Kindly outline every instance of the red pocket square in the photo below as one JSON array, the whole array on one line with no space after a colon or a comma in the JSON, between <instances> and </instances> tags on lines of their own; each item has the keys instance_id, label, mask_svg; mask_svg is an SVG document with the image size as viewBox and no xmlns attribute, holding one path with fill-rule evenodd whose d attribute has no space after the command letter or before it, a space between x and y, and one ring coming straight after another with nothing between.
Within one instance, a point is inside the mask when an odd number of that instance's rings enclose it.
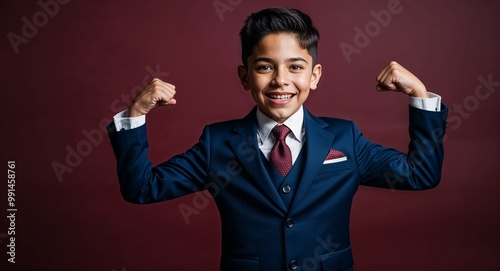
<instances>
[{"instance_id":1,"label":"red pocket square","mask_svg":"<svg viewBox=\"0 0 500 271\"><path fill-rule=\"evenodd\" d=\"M328 154L326 158L325 159L325 160L338 159L336 158L347 157L343 153L337 150L331 149Z\"/></svg>"}]
</instances>

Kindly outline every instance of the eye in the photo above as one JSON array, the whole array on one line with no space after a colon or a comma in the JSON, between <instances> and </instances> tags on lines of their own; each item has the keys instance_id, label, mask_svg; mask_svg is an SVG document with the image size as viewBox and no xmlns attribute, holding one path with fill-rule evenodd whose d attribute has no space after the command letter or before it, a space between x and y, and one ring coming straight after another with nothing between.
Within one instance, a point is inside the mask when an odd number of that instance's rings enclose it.
<instances>
[{"instance_id":1,"label":"eye","mask_svg":"<svg viewBox=\"0 0 500 271\"><path fill-rule=\"evenodd\" d=\"M257 70L260 71L271 71L272 69L271 65L267 64L265 65L261 65L257 67Z\"/></svg>"},{"instance_id":2,"label":"eye","mask_svg":"<svg viewBox=\"0 0 500 271\"><path fill-rule=\"evenodd\" d=\"M290 69L296 71L301 70L304 68L300 65L294 64L290 66Z\"/></svg>"}]
</instances>

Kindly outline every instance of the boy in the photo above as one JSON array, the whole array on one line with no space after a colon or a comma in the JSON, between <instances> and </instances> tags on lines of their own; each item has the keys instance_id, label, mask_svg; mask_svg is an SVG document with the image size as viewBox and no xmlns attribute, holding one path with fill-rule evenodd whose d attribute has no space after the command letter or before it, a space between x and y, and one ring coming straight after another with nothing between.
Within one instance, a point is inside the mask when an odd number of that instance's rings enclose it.
<instances>
[{"instance_id":1,"label":"boy","mask_svg":"<svg viewBox=\"0 0 500 271\"><path fill-rule=\"evenodd\" d=\"M322 73L321 65L317 63L318 32L307 15L297 10L273 7L250 15L241 31L242 55L243 65L238 67L238 74L244 89L249 91L257 106L243 119L227 121L206 126L198 143L188 150L155 167L147 157L146 114L156 107L175 105L175 86L155 79L138 94L127 111L118 114L111 125L109 134L117 160L121 192L125 200L135 203L149 203L167 200L205 189L211 191L219 210L222 224L222 243L221 270L352 270L353 262L349 238L349 214L352 200L359 184L389 188L415 190L429 189L437 185L440 179L443 156L442 138L444 134L447 109L441 110L440 97L429 93L419 79L395 62L391 62L377 77L377 90L402 92L410 96L410 136L409 155L368 142L352 122L333 118L318 118L309 113L303 105L310 91L316 89Z\"/></svg>"}]
</instances>

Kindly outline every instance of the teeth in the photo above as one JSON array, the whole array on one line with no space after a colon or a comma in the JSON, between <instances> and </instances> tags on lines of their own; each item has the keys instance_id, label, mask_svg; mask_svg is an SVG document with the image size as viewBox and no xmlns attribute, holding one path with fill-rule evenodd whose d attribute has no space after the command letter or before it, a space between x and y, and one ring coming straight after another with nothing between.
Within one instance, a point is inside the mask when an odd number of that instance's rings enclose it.
<instances>
[{"instance_id":1,"label":"teeth","mask_svg":"<svg viewBox=\"0 0 500 271\"><path fill-rule=\"evenodd\" d=\"M274 99L283 100L289 99L293 96L291 94L283 95L271 94L270 96L269 94L270 98Z\"/></svg>"}]
</instances>

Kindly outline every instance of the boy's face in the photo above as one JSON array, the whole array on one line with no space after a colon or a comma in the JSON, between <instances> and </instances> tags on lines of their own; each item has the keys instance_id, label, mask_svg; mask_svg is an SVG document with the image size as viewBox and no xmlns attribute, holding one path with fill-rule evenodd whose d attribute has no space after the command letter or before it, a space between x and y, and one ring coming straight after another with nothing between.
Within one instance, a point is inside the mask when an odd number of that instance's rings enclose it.
<instances>
[{"instance_id":1,"label":"boy's face","mask_svg":"<svg viewBox=\"0 0 500 271\"><path fill-rule=\"evenodd\" d=\"M246 70L242 65L238 67L239 76L245 90L250 90L253 98L263 113L277 122L282 123L298 110L302 104L306 101L310 90L315 90L321 76L321 65L312 66L312 57L306 49L302 49L294 35L284 33L282 34L271 34L264 37L254 48L252 53L247 60L248 66Z\"/></svg>"}]
</instances>

